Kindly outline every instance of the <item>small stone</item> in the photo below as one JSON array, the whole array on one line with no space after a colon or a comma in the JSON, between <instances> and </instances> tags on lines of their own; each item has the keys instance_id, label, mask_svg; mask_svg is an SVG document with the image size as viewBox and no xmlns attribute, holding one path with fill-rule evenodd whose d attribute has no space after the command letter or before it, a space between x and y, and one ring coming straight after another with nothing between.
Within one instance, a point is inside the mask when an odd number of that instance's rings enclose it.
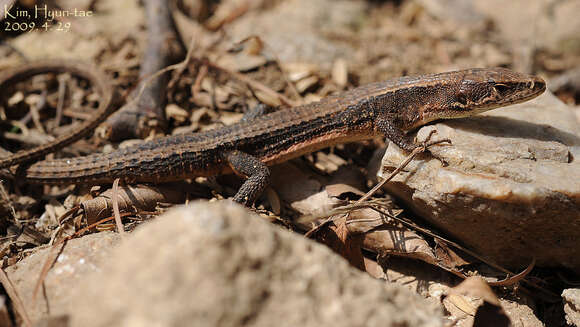
<instances>
[{"instance_id":1,"label":"small stone","mask_svg":"<svg viewBox=\"0 0 580 327\"><path fill-rule=\"evenodd\" d=\"M566 321L569 325L580 327L580 289L565 289L562 294L562 297L564 301L564 309Z\"/></svg>"}]
</instances>

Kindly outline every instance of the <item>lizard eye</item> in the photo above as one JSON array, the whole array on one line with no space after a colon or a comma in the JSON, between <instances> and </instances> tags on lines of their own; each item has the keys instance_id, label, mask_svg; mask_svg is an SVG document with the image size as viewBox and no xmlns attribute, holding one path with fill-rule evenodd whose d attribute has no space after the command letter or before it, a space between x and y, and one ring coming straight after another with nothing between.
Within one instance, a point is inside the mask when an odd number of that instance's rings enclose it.
<instances>
[{"instance_id":1,"label":"lizard eye","mask_svg":"<svg viewBox=\"0 0 580 327\"><path fill-rule=\"evenodd\" d=\"M509 87L507 85L503 84L497 84L495 85L494 86L495 90L502 96L505 96L509 91Z\"/></svg>"}]
</instances>

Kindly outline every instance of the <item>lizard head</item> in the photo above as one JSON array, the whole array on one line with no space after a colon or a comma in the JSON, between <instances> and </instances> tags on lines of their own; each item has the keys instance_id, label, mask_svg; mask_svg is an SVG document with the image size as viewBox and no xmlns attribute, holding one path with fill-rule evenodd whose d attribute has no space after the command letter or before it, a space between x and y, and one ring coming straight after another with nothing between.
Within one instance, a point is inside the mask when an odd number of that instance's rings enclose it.
<instances>
[{"instance_id":1,"label":"lizard head","mask_svg":"<svg viewBox=\"0 0 580 327\"><path fill-rule=\"evenodd\" d=\"M469 116L503 106L524 102L533 98L543 93L546 87L545 81L541 78L536 76L519 73L503 68L495 68L491 69L471 69L460 72L463 76L457 83L455 92L448 96L449 118L456 118Z\"/></svg>"}]
</instances>

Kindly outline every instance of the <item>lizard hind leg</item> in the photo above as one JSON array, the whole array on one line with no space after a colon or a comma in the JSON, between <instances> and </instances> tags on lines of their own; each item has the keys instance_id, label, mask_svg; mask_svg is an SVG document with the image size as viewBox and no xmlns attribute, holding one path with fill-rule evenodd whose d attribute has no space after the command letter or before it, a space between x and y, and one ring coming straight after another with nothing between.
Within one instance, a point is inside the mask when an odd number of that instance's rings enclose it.
<instances>
[{"instance_id":1,"label":"lizard hind leg","mask_svg":"<svg viewBox=\"0 0 580 327\"><path fill-rule=\"evenodd\" d=\"M237 175L247 178L234 197L234 201L248 206L254 203L256 199L264 190L268 186L270 179L270 172L267 166L257 158L241 151L234 150L226 153L225 158L228 164Z\"/></svg>"}]
</instances>

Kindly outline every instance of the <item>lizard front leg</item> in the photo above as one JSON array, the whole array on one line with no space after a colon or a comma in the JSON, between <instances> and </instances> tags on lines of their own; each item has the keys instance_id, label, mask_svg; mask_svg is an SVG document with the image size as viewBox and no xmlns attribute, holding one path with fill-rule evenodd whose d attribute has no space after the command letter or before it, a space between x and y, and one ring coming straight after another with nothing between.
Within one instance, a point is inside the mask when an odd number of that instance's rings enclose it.
<instances>
[{"instance_id":1,"label":"lizard front leg","mask_svg":"<svg viewBox=\"0 0 580 327\"><path fill-rule=\"evenodd\" d=\"M442 143L451 143L450 139L444 139L432 141L431 140L432 135L436 133L436 130L432 130L424 141L419 143L414 142L413 138L405 134L405 132L389 119L379 119L376 124L376 127L381 134L407 152L411 152L420 147L422 147L424 152L441 162L445 166L447 166L447 162L442 158L434 154L427 149L429 146Z\"/></svg>"},{"instance_id":2,"label":"lizard front leg","mask_svg":"<svg viewBox=\"0 0 580 327\"><path fill-rule=\"evenodd\" d=\"M420 145L416 144L413 139L413 138L405 134L405 132L392 120L384 118L379 118L375 125L377 129L384 137L388 139L394 143L402 149L408 152L412 151Z\"/></svg>"},{"instance_id":3,"label":"lizard front leg","mask_svg":"<svg viewBox=\"0 0 580 327\"><path fill-rule=\"evenodd\" d=\"M234 201L248 206L254 203L256 199L264 190L268 186L270 179L270 172L267 166L257 158L241 151L234 150L226 154L225 158L228 164L237 175L247 178L234 197Z\"/></svg>"}]
</instances>

